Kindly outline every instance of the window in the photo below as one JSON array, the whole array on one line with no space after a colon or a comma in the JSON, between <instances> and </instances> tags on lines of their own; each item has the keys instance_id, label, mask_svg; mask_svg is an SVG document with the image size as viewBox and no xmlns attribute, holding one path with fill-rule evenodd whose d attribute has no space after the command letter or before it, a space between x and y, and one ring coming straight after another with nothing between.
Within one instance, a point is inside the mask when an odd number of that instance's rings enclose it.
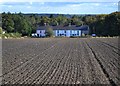
<instances>
[{"instance_id":1,"label":"window","mask_svg":"<svg viewBox=\"0 0 120 86\"><path fill-rule=\"evenodd\" d=\"M59 30L56 32L59 33Z\"/></svg>"},{"instance_id":2,"label":"window","mask_svg":"<svg viewBox=\"0 0 120 86\"><path fill-rule=\"evenodd\" d=\"M66 29L65 32L66 34Z\"/></svg>"},{"instance_id":3,"label":"window","mask_svg":"<svg viewBox=\"0 0 120 86\"><path fill-rule=\"evenodd\" d=\"M77 32L77 35L79 35L79 29Z\"/></svg>"}]
</instances>

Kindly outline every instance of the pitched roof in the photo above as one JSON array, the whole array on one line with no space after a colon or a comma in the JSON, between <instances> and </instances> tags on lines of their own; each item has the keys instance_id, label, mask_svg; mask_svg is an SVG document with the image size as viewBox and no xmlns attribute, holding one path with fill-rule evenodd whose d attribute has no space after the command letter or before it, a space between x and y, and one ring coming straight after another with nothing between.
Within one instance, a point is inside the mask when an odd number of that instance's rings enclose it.
<instances>
[{"instance_id":1,"label":"pitched roof","mask_svg":"<svg viewBox=\"0 0 120 86\"><path fill-rule=\"evenodd\" d=\"M56 25L58 26L40 26L36 29L39 30L46 30L48 28L52 28L54 30L88 30L88 25L78 26L74 25L68 26Z\"/></svg>"}]
</instances>

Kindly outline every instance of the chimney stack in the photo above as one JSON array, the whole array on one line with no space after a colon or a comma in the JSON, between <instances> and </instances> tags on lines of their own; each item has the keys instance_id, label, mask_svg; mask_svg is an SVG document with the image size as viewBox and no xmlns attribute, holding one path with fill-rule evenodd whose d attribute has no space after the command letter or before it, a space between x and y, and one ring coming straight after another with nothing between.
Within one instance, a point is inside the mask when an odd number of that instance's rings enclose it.
<instances>
[{"instance_id":1,"label":"chimney stack","mask_svg":"<svg viewBox=\"0 0 120 86\"><path fill-rule=\"evenodd\" d=\"M71 23L69 23L69 28L71 25Z\"/></svg>"}]
</instances>

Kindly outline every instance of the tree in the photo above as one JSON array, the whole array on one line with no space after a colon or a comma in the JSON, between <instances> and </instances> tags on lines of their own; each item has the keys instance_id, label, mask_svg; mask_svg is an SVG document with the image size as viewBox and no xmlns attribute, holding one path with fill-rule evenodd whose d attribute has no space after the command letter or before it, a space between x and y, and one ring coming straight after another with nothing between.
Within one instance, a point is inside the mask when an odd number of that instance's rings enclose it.
<instances>
[{"instance_id":1,"label":"tree","mask_svg":"<svg viewBox=\"0 0 120 86\"><path fill-rule=\"evenodd\" d=\"M50 18L49 18L46 16L41 16L41 20L40 25L44 26L45 22L47 24L50 24Z\"/></svg>"},{"instance_id":2,"label":"tree","mask_svg":"<svg viewBox=\"0 0 120 86\"><path fill-rule=\"evenodd\" d=\"M59 25L61 25L66 24L64 23L68 20L67 19L66 17L62 15L58 15L56 18L57 21Z\"/></svg>"},{"instance_id":3,"label":"tree","mask_svg":"<svg viewBox=\"0 0 120 86\"><path fill-rule=\"evenodd\" d=\"M51 13L49 18L54 18L53 13L52 15Z\"/></svg>"},{"instance_id":4,"label":"tree","mask_svg":"<svg viewBox=\"0 0 120 86\"><path fill-rule=\"evenodd\" d=\"M9 32L9 33L14 31L14 28L11 26L7 26L7 32Z\"/></svg>"},{"instance_id":5,"label":"tree","mask_svg":"<svg viewBox=\"0 0 120 86\"><path fill-rule=\"evenodd\" d=\"M1 14L2 18L0 18L0 20L2 20L2 30L3 28L6 32L11 33L15 32L15 33L17 32L22 34L23 35L30 35L31 33L35 33L36 31L37 26L40 25L40 26L45 25L45 23L48 25L52 26L61 25L66 26L70 24L72 25L81 26L82 24L87 25L90 27L90 34L94 33L94 31L96 35L101 36L116 36L120 35L120 12L114 12L110 14L94 15L83 15L85 16L74 15L70 17L66 16L67 15L62 15L60 14L56 16L53 14L50 15L50 17L44 16L44 15L40 17L39 15L31 14L28 15L20 13L9 13L11 12L5 13L5 12ZM48 34L48 36L51 36L52 33L53 36L53 32L54 31L50 30L51 33L48 33L49 32L49 28L47 32ZM1 22L0 23L1 25Z\"/></svg>"},{"instance_id":6,"label":"tree","mask_svg":"<svg viewBox=\"0 0 120 86\"><path fill-rule=\"evenodd\" d=\"M0 26L0 34L2 34L2 28Z\"/></svg>"},{"instance_id":7,"label":"tree","mask_svg":"<svg viewBox=\"0 0 120 86\"><path fill-rule=\"evenodd\" d=\"M45 32L47 37L52 37L54 35L53 30L52 28L47 28L46 32Z\"/></svg>"},{"instance_id":8,"label":"tree","mask_svg":"<svg viewBox=\"0 0 120 86\"><path fill-rule=\"evenodd\" d=\"M21 23L21 27L20 25L22 35L25 36L26 34L26 36L31 34L31 29L29 23L29 22L24 19L23 19Z\"/></svg>"},{"instance_id":9,"label":"tree","mask_svg":"<svg viewBox=\"0 0 120 86\"><path fill-rule=\"evenodd\" d=\"M6 19L3 23L2 28L3 26L3 30L4 29L9 33L14 31L14 21L10 19Z\"/></svg>"},{"instance_id":10,"label":"tree","mask_svg":"<svg viewBox=\"0 0 120 86\"><path fill-rule=\"evenodd\" d=\"M115 12L113 13L112 13L106 16L104 22L105 29L104 27L105 31L106 29L106 34L110 36L116 36L120 35L119 30L120 32L119 24L120 26L120 12Z\"/></svg>"},{"instance_id":11,"label":"tree","mask_svg":"<svg viewBox=\"0 0 120 86\"><path fill-rule=\"evenodd\" d=\"M51 27L52 26L54 26L58 25L58 23L56 19L54 18L52 18L50 22Z\"/></svg>"}]
</instances>

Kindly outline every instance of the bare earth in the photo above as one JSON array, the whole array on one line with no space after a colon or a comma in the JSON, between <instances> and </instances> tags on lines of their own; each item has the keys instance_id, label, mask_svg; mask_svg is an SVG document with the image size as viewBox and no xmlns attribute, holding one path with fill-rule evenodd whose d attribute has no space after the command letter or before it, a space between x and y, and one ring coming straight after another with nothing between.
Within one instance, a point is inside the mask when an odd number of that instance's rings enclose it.
<instances>
[{"instance_id":1,"label":"bare earth","mask_svg":"<svg viewBox=\"0 0 120 86\"><path fill-rule=\"evenodd\" d=\"M4 39L3 42L2 56L3 54L2 61L2 68L3 66L2 72L2 76L3 78L2 83L5 84L57 84L108 84L113 86L117 86L119 83L120 78L118 75L118 65L120 65L120 63L118 63L118 58L120 55L118 52L119 48L118 47L118 38L45 38L41 39L37 38L39 39Z\"/></svg>"}]
</instances>

